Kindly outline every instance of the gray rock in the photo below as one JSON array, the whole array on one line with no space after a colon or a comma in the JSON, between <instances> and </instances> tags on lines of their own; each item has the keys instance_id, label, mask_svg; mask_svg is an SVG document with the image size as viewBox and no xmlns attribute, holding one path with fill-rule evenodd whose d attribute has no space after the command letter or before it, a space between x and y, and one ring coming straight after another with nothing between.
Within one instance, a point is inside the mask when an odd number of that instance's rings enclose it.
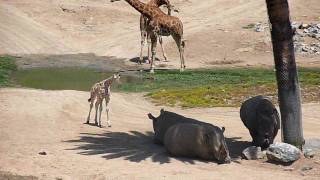
<instances>
[{"instance_id":1,"label":"gray rock","mask_svg":"<svg viewBox=\"0 0 320 180\"><path fill-rule=\"evenodd\" d=\"M276 142L278 143L271 144L269 148L267 150L267 156L268 160L274 161L287 163L288 162L292 162L298 160L300 157L301 152L299 149L292 145L285 143L280 143Z\"/></svg>"},{"instance_id":2,"label":"gray rock","mask_svg":"<svg viewBox=\"0 0 320 180\"><path fill-rule=\"evenodd\" d=\"M304 150L303 148L303 153L306 158L313 158L315 156L315 152L311 149L305 148Z\"/></svg>"},{"instance_id":3,"label":"gray rock","mask_svg":"<svg viewBox=\"0 0 320 180\"><path fill-rule=\"evenodd\" d=\"M263 152L261 151L261 147L251 146L247 148L242 151L242 157L248 160L250 160L263 159L265 156Z\"/></svg>"}]
</instances>

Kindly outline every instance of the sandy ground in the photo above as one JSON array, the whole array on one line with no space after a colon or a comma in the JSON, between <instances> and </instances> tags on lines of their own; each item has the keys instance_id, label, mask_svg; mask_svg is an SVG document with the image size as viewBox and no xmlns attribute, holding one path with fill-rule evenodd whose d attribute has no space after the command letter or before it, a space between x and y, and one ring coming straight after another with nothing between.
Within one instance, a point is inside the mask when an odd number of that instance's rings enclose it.
<instances>
[{"instance_id":1,"label":"sandy ground","mask_svg":"<svg viewBox=\"0 0 320 180\"><path fill-rule=\"evenodd\" d=\"M252 161L238 160L226 165L219 165L215 163L189 159L170 158L162 147L152 143L152 125L146 114L151 112L157 115L161 107L155 106L145 99L142 94L128 94L116 93L112 94L111 107L112 128L99 128L84 124L88 111L88 92L72 91L49 91L26 89L2 88L0 94L0 180L9 177L19 179L26 176L43 179L248 179L320 179L320 161L319 156L311 160L304 158L289 166L276 165L263 161ZM138 67L133 61L138 56L140 47L139 14L124 1L111 3L107 0L34 0L0 0L0 54L12 54L23 57L18 60L19 68L54 66L82 66L107 69ZM241 27L258 22L267 23L265 0L172 0L171 2L180 10L179 17L184 24L185 39L187 39L186 58L187 68L253 66L273 66L273 61L269 31L258 33ZM183 109L166 107L166 109L191 117L226 127L226 135L232 158L237 159L250 140L249 134L240 121L238 108ZM292 19L296 21L312 22L319 21L320 0L292 0L290 3ZM319 138L319 129L320 103L303 105L304 134L306 138ZM178 52L172 38L165 38L165 47L170 61L163 66L175 68L179 67ZM297 55L297 65L302 66L320 67L319 56L307 57ZM300 169L306 165L314 168L306 172ZM44 150L48 155L38 155ZM280 141L280 132L276 141ZM105 125L106 113L103 117Z\"/></svg>"},{"instance_id":2,"label":"sandy ground","mask_svg":"<svg viewBox=\"0 0 320 180\"><path fill-rule=\"evenodd\" d=\"M113 93L111 103L111 116L113 126L100 128L94 126L83 124L88 113L87 92L71 91L45 91L41 90L4 88L0 90L0 122L1 126L0 137L0 171L22 175L31 175L45 179L61 178L66 179L207 179L320 179L320 161L319 156L311 160L307 159L302 159L288 167L269 163L264 161L254 161L238 160L230 164L220 165L215 163L183 158L179 159L169 157L162 146L154 145L152 141L152 124L146 115L149 111L158 116L161 107L157 107L145 100L141 94L133 94ZM219 108L183 110L176 108L165 108L177 113L226 127L225 135L233 158L239 157L241 150L249 144L250 136L239 118L239 108ZM318 120L320 109L320 104L303 104L304 130L305 138L317 138L319 134L320 124ZM303 166L310 166L314 169L307 171L300 171ZM103 124L106 125L106 112L103 116ZM48 155L38 155L44 150ZM279 141L280 132L276 139Z\"/></svg>"},{"instance_id":3,"label":"sandy ground","mask_svg":"<svg viewBox=\"0 0 320 180\"><path fill-rule=\"evenodd\" d=\"M31 2L27 0L0 0L0 53L17 54L37 54L94 53L100 56L113 56L126 59L130 65L130 60L139 56L140 46L139 13L123 1L112 3L107 0L35 0ZM267 16L265 0L204 0L200 2L195 0L173 0L171 1L181 12L172 14L181 18L184 25L184 38L188 40L185 48L187 68L195 68L217 66L273 66L273 59L269 31L257 33L250 29L242 29L249 24L258 22L267 23ZM292 21L319 22L320 4L318 0L295 0L290 2ZM179 67L179 55L175 44L171 38L165 38L165 46L170 62L163 64L169 67ZM309 57L297 56L297 63L302 66L320 66L319 56ZM162 58L159 52L157 57Z\"/></svg>"}]
</instances>

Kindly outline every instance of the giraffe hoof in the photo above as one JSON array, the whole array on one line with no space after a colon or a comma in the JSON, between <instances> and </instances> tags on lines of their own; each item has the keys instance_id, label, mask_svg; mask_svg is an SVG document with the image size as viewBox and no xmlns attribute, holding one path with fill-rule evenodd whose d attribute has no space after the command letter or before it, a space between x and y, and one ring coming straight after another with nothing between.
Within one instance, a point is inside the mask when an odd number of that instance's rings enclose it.
<instances>
[{"instance_id":1,"label":"giraffe hoof","mask_svg":"<svg viewBox=\"0 0 320 180\"><path fill-rule=\"evenodd\" d=\"M86 121L85 124L89 124L89 121Z\"/></svg>"},{"instance_id":2,"label":"giraffe hoof","mask_svg":"<svg viewBox=\"0 0 320 180\"><path fill-rule=\"evenodd\" d=\"M111 127L111 125L108 125L108 127Z\"/></svg>"}]
</instances>

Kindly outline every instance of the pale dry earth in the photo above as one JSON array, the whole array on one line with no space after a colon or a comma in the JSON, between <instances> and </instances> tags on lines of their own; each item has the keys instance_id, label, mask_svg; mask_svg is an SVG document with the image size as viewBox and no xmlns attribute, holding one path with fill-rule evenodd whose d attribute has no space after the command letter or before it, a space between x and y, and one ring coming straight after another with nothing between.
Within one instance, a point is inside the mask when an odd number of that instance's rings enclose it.
<instances>
[{"instance_id":1,"label":"pale dry earth","mask_svg":"<svg viewBox=\"0 0 320 180\"><path fill-rule=\"evenodd\" d=\"M29 0L0 0L0 54L53 54L94 53L100 56L113 56L127 59L128 64L133 64L128 60L138 58L140 48L139 13L123 1L111 3L107 0L33 0L31 4ZM264 32L257 33L250 29L242 29L246 25L259 22L268 23L265 0L206 0L202 1L190 0L173 0L171 1L181 12L172 14L181 19L184 24L184 38L187 39L186 54L187 68L195 68L229 66L273 66L273 59L269 32L267 28ZM292 20L302 22L319 22L320 2L316 0L291 0L290 4ZM160 63L168 67L179 67L179 55L175 44L171 37L164 40L170 63ZM320 66L319 56L303 57L305 56L297 56L297 64L304 66ZM158 58L163 59L159 52Z\"/></svg>"},{"instance_id":2,"label":"pale dry earth","mask_svg":"<svg viewBox=\"0 0 320 180\"><path fill-rule=\"evenodd\" d=\"M73 91L69 90L61 91L50 91L26 89L2 88L0 92L0 129L0 171L23 175L30 175L44 179L60 178L65 179L269 179L320 179L320 159L318 155L313 160L303 159L289 166L276 165L263 161L255 161L237 160L229 164L220 165L216 163L184 158L178 159L168 156L163 147L152 143L152 123L147 117L147 113L151 112L157 116L161 107L153 105L140 94L113 93L111 100L111 116L113 126L100 128L84 124L88 111L89 105L86 101L88 97L88 92ZM183 115L226 127L225 135L233 158L237 159L244 147L249 146L250 136L239 117L239 108L180 109L176 108L165 108ZM303 110L304 132L305 138L318 138L320 126L318 119L320 110L320 104L303 104ZM300 170L305 166L313 167L313 169L305 171ZM106 125L106 114L103 110L103 124ZM37 154L44 151L47 155ZM279 133L277 141L281 138Z\"/></svg>"}]
</instances>

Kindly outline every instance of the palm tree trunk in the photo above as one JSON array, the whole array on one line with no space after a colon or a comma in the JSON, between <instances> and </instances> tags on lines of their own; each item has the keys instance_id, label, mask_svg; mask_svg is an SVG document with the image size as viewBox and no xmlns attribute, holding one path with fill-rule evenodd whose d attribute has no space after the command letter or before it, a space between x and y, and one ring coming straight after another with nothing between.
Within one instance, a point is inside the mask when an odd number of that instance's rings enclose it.
<instances>
[{"instance_id":1,"label":"palm tree trunk","mask_svg":"<svg viewBox=\"0 0 320 180\"><path fill-rule=\"evenodd\" d=\"M302 126L302 122L300 92L300 88L298 80L297 70L295 60L293 40L292 38L294 33L291 26L289 13L289 9L287 0L266 0L269 18L271 25L270 29L271 33L273 48L277 82L278 86L278 93L282 124L282 141L296 146L301 149L304 142Z\"/></svg>"}]
</instances>

